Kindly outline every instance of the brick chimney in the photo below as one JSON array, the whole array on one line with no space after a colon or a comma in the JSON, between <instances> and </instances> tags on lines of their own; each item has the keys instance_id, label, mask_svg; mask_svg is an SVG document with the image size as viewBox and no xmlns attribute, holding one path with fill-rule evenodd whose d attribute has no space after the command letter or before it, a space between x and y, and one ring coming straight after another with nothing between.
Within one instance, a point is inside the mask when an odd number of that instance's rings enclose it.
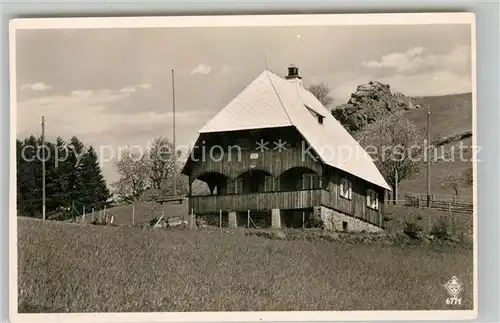
<instances>
[{"instance_id":1,"label":"brick chimney","mask_svg":"<svg viewBox=\"0 0 500 323\"><path fill-rule=\"evenodd\" d=\"M288 74L285 78L289 80L292 79L299 79L299 81L302 77L299 74L299 72L298 67L294 66L295 65L290 65L288 68Z\"/></svg>"}]
</instances>

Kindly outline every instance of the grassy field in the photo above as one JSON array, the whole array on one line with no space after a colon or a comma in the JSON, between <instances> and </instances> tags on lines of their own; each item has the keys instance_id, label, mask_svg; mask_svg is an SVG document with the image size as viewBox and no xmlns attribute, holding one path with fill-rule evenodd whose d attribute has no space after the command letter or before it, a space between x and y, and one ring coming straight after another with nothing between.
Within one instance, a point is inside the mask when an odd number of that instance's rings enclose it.
<instances>
[{"instance_id":1,"label":"grassy field","mask_svg":"<svg viewBox=\"0 0 500 323\"><path fill-rule=\"evenodd\" d=\"M462 233L472 241L473 233L473 214L451 212L451 220L447 211L443 211L436 209L406 207L401 205L384 205L385 211L385 230L390 233L403 232L406 222L411 222L416 223L422 227L424 231L428 232L432 230L437 224L440 219L444 220L447 223L452 234L460 234Z\"/></svg>"},{"instance_id":2,"label":"grassy field","mask_svg":"<svg viewBox=\"0 0 500 323\"><path fill-rule=\"evenodd\" d=\"M51 222L22 218L18 219L18 272L19 312L32 312L238 311L309 310L393 310L472 309L473 254L471 249L434 243L407 245L376 243L349 243L319 239L294 239L308 234L300 231L284 230L289 240L272 240L245 234L243 230L218 231L209 229L194 231L132 227L132 206L124 206L107 210L115 215L114 223L122 226L97 226ZM450 136L471 129L471 94L416 98L419 105L432 107L431 138ZM386 207L387 233L402 232L406 221L416 222L426 229L439 217L447 217L447 212L391 206ZM438 186L439 178L450 173L459 175L470 166L470 162L440 162L432 164L432 192L436 194L453 194L452 190ZM448 296L442 285L453 276L457 276L464 284L462 305L450 307L444 303ZM400 199L407 192L423 193L426 189L425 169L422 174L400 183ZM151 203L136 204L135 224L147 223L162 214L161 210L153 210ZM452 230L470 236L472 232L472 214L453 214ZM426 109L415 109L405 113L424 133L426 128ZM166 217L181 217L187 213L187 204L165 204ZM472 195L471 188L463 188L462 195ZM463 144L472 144L469 137Z\"/></svg>"},{"instance_id":3,"label":"grassy field","mask_svg":"<svg viewBox=\"0 0 500 323\"><path fill-rule=\"evenodd\" d=\"M472 309L473 258L472 250L430 244L406 246L361 243L355 244L325 241L273 240L243 234L240 230L231 231L205 230L200 231L83 225L18 218L19 312L199 311L346 310L401 310ZM450 307L445 304L447 294L442 285L454 275L464 282L462 305Z\"/></svg>"}]
</instances>

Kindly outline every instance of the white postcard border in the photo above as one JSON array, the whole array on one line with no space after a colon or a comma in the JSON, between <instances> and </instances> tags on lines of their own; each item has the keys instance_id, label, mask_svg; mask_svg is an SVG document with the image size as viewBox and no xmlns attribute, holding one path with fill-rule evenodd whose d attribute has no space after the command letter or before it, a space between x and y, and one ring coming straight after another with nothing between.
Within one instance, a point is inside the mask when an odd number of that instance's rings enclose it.
<instances>
[{"instance_id":1,"label":"white postcard border","mask_svg":"<svg viewBox=\"0 0 500 323\"><path fill-rule=\"evenodd\" d=\"M431 24L471 24L471 38L473 133L473 144L477 146L476 112L477 98L476 49L476 22L474 13L459 12L461 13L405 13L375 14L316 14L294 15L222 15L145 17L147 16L129 17L34 18L10 20L9 27L10 95L10 161L15 160L15 144L17 120L16 100L16 46L15 31L25 29L69 29L120 28L197 27L291 26L307 26L328 25L332 26L353 25L408 25ZM10 319L14 322L66 322L70 320L74 322L191 322L252 321L332 321L383 320L387 321L404 320L469 320L477 318L477 162L473 163L474 180L473 185L473 238L474 242L473 253L474 264L473 293L474 304L472 310L426 311L315 311L263 312L213 312L101 313L19 314L17 306L18 295L17 282L16 164L11 162L9 193L9 305Z\"/></svg>"}]
</instances>

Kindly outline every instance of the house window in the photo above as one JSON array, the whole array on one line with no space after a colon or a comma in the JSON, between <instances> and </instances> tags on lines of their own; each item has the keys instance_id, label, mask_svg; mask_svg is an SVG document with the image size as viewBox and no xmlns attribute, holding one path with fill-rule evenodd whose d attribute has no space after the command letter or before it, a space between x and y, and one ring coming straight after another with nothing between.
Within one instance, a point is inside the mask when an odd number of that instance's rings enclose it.
<instances>
[{"instance_id":1,"label":"house window","mask_svg":"<svg viewBox=\"0 0 500 323\"><path fill-rule=\"evenodd\" d=\"M325 116L321 115L312 109L310 108L306 105L307 106L305 106L310 113L313 117L317 118L317 120L319 124L323 124L324 117Z\"/></svg>"},{"instance_id":2,"label":"house window","mask_svg":"<svg viewBox=\"0 0 500 323\"><path fill-rule=\"evenodd\" d=\"M305 173L304 175L303 173L302 184L302 189L315 189L319 188L319 177L317 174L313 173Z\"/></svg>"},{"instance_id":3,"label":"house window","mask_svg":"<svg viewBox=\"0 0 500 323\"><path fill-rule=\"evenodd\" d=\"M344 179L341 180L340 185L340 196L347 199L351 200L352 198L352 185L350 181L344 178Z\"/></svg>"},{"instance_id":4,"label":"house window","mask_svg":"<svg viewBox=\"0 0 500 323\"><path fill-rule=\"evenodd\" d=\"M367 201L367 207L372 208L370 209L378 210L379 207L378 202L378 193L375 191L370 189L368 190L367 191L367 197L366 195Z\"/></svg>"}]
</instances>

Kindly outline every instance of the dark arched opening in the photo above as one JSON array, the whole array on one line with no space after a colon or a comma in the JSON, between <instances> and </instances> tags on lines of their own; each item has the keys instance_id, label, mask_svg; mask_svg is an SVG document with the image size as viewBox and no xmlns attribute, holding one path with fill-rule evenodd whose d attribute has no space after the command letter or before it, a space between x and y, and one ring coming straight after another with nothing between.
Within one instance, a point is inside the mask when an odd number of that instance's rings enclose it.
<instances>
[{"instance_id":1,"label":"dark arched opening","mask_svg":"<svg viewBox=\"0 0 500 323\"><path fill-rule=\"evenodd\" d=\"M197 179L206 183L211 195L223 195L227 193L227 189L228 177L222 173L214 172L208 172L202 174L197 177Z\"/></svg>"},{"instance_id":2,"label":"dark arched opening","mask_svg":"<svg viewBox=\"0 0 500 323\"><path fill-rule=\"evenodd\" d=\"M255 170L250 170L238 176L234 181L234 193L253 193L264 192L273 190L273 178L271 174L265 171L261 170L257 170L253 169Z\"/></svg>"},{"instance_id":3,"label":"dark arched opening","mask_svg":"<svg viewBox=\"0 0 500 323\"><path fill-rule=\"evenodd\" d=\"M317 173L310 169L305 167L294 167L287 170L280 175L278 179L279 183L280 191L304 190L305 189L317 189L321 186L320 182L320 177Z\"/></svg>"}]
</instances>

